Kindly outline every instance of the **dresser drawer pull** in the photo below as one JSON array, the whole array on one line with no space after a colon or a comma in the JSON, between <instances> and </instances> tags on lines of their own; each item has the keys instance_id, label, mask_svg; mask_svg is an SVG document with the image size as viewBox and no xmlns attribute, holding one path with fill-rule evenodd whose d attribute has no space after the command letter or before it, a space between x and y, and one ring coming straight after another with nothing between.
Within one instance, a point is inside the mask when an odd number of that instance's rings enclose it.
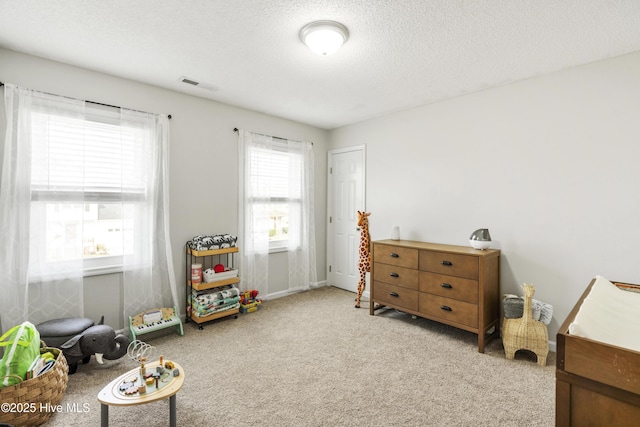
<instances>
[{"instance_id":1,"label":"dresser drawer pull","mask_svg":"<svg viewBox=\"0 0 640 427\"><path fill-rule=\"evenodd\" d=\"M444 288L451 289L452 289L452 285L447 283L441 283L441 285L440 286Z\"/></svg>"},{"instance_id":2,"label":"dresser drawer pull","mask_svg":"<svg viewBox=\"0 0 640 427\"><path fill-rule=\"evenodd\" d=\"M399 297L399 294L395 292L390 292L390 296L395 297Z\"/></svg>"},{"instance_id":3,"label":"dresser drawer pull","mask_svg":"<svg viewBox=\"0 0 640 427\"><path fill-rule=\"evenodd\" d=\"M453 265L451 261L444 260L440 262L442 263L441 264L445 266L451 266Z\"/></svg>"},{"instance_id":4,"label":"dresser drawer pull","mask_svg":"<svg viewBox=\"0 0 640 427\"><path fill-rule=\"evenodd\" d=\"M440 307L442 310L451 312L452 310L452 308L448 306L444 305Z\"/></svg>"},{"instance_id":5,"label":"dresser drawer pull","mask_svg":"<svg viewBox=\"0 0 640 427\"><path fill-rule=\"evenodd\" d=\"M399 276L397 273L393 272L389 274L391 275L389 276L396 278L400 277Z\"/></svg>"},{"instance_id":6,"label":"dresser drawer pull","mask_svg":"<svg viewBox=\"0 0 640 427\"><path fill-rule=\"evenodd\" d=\"M396 253L390 253L390 256L395 258L399 258L399 255Z\"/></svg>"}]
</instances>

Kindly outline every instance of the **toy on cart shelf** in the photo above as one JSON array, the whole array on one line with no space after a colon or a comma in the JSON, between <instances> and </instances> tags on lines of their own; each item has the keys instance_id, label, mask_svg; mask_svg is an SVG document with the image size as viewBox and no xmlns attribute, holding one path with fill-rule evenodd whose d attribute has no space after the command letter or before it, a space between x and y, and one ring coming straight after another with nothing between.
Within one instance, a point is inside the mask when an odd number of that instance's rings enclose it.
<instances>
[{"instance_id":1,"label":"toy on cart shelf","mask_svg":"<svg viewBox=\"0 0 640 427\"><path fill-rule=\"evenodd\" d=\"M207 283L234 278L238 276L238 269L231 269L226 267L222 264L217 264L212 268L207 268L203 274L204 282Z\"/></svg>"},{"instance_id":2,"label":"toy on cart shelf","mask_svg":"<svg viewBox=\"0 0 640 427\"><path fill-rule=\"evenodd\" d=\"M261 304L262 304L262 300L257 298L258 292L257 290L250 290L246 291L243 291L240 296L240 313L250 313L258 310Z\"/></svg>"}]
</instances>

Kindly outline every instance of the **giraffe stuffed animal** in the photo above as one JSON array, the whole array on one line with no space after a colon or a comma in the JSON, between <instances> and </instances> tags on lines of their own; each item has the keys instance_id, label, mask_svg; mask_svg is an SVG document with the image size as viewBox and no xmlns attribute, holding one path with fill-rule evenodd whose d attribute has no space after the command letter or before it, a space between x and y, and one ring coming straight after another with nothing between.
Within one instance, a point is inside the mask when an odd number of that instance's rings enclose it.
<instances>
[{"instance_id":1,"label":"giraffe stuffed animal","mask_svg":"<svg viewBox=\"0 0 640 427\"><path fill-rule=\"evenodd\" d=\"M358 220L357 224L360 230L359 259L358 267L360 275L360 279L358 285L358 290L355 307L360 309L360 301L363 293L366 287L366 273L370 271L371 267L370 239L368 219L370 212L368 213L357 211L358 215Z\"/></svg>"}]
</instances>

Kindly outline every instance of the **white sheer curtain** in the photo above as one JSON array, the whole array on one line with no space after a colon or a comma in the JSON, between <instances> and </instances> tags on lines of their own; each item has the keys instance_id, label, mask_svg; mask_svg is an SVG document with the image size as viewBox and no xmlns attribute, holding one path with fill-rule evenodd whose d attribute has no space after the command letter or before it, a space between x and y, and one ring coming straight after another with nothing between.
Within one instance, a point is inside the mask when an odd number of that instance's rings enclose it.
<instances>
[{"instance_id":1,"label":"white sheer curtain","mask_svg":"<svg viewBox=\"0 0 640 427\"><path fill-rule=\"evenodd\" d=\"M121 272L124 286L124 318L148 308L177 305L177 293L171 260L167 214L168 201L167 192L168 117L119 109L106 109L81 101L38 92L5 84L5 100L7 123L0 191L0 317L4 330L27 319L35 323L54 318L84 316L83 280L86 275Z\"/></svg>"},{"instance_id":2,"label":"white sheer curtain","mask_svg":"<svg viewBox=\"0 0 640 427\"><path fill-rule=\"evenodd\" d=\"M121 109L121 123L128 128L139 129L138 141L143 141L146 162L136 168L143 181L147 182L146 198L130 205L134 226L126 230L124 242L134 242L134 251L123 254L124 318L152 308L176 306L179 312L177 291L170 240L169 219L169 184L168 180L169 124L167 116Z\"/></svg>"},{"instance_id":3,"label":"white sheer curtain","mask_svg":"<svg viewBox=\"0 0 640 427\"><path fill-rule=\"evenodd\" d=\"M314 166L313 145L308 142L287 141L287 152L296 160L289 163L289 185L290 201L301 195L299 203L290 203L289 212L289 238L288 243L289 279L289 290L306 290L317 284L315 233L314 206Z\"/></svg>"},{"instance_id":4,"label":"white sheer curtain","mask_svg":"<svg viewBox=\"0 0 640 427\"><path fill-rule=\"evenodd\" d=\"M3 331L26 320L36 323L56 317L83 316L83 294L81 261L71 261L63 266L54 263L47 269L41 256L46 232L42 223L32 220L32 216L41 215L46 208L43 202L32 200L32 179L41 185L41 180L35 175L38 171L32 170L32 157L42 155L38 145L38 135L48 131L41 113L48 112L66 120L84 120L86 103L66 98L61 98L5 84L6 129L0 195L0 294L0 318ZM48 275L47 283L42 283L43 271Z\"/></svg>"},{"instance_id":5,"label":"white sheer curtain","mask_svg":"<svg viewBox=\"0 0 640 427\"><path fill-rule=\"evenodd\" d=\"M317 284L315 241L314 201L314 168L313 148L312 143L277 139L265 135L239 130L239 144L238 148L239 174L238 237L240 249L239 273L244 287L258 290L263 295L269 295L269 252L275 242L269 237L273 229L274 216L284 212L288 219L286 243L282 249L288 252L289 269L287 289L292 291L306 289Z\"/></svg>"},{"instance_id":6,"label":"white sheer curtain","mask_svg":"<svg viewBox=\"0 0 640 427\"><path fill-rule=\"evenodd\" d=\"M238 148L239 170L238 243L240 248L239 255L239 274L244 288L258 290L261 295L268 295L269 234L269 206L265 203L253 203L258 191L266 196L269 194L269 182L265 180L255 182L251 178L252 169L259 173L261 168L270 167L268 165L252 162L252 151L259 149L272 150L272 138L242 130L239 130L239 141Z\"/></svg>"}]
</instances>

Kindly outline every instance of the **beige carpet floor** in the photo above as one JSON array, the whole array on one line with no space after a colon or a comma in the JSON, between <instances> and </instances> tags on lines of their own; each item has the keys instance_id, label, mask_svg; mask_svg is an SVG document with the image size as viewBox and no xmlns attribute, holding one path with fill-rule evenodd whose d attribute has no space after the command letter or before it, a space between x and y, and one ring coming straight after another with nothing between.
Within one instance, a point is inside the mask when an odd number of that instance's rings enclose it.
<instances>
[{"instance_id":1,"label":"beige carpet floor","mask_svg":"<svg viewBox=\"0 0 640 427\"><path fill-rule=\"evenodd\" d=\"M500 340L490 341L484 354L478 353L476 335L392 310L370 317L367 301L361 309L354 309L354 294L332 287L325 287L266 302L259 311L207 323L201 331L192 323L185 324L185 336L169 331L141 336L161 354L182 364L186 381L177 396L177 426L468 426L553 426L555 418L555 354L550 352L546 367L537 366L534 354L518 351L515 360L506 361ZM71 376L63 402L64 412L53 415L47 426L100 426L100 406L97 400L98 391L116 377L138 365L127 357L98 366L94 359ZM110 426L169 426L169 403L165 400L144 405L110 408ZM68 404L84 409L80 411L66 411Z\"/></svg>"}]
</instances>

